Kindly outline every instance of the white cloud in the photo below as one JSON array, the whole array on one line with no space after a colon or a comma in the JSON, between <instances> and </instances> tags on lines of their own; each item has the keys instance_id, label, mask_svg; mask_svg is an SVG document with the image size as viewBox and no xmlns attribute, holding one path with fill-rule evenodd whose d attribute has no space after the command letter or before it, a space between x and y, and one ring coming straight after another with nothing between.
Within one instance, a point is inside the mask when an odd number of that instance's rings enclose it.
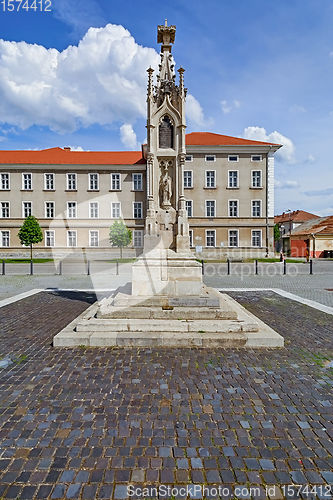
<instances>
[{"instance_id":1,"label":"white cloud","mask_svg":"<svg viewBox=\"0 0 333 500\"><path fill-rule=\"evenodd\" d=\"M76 147L70 146L71 152L82 151L87 151L89 150L85 150L80 146Z\"/></svg>"},{"instance_id":2,"label":"white cloud","mask_svg":"<svg viewBox=\"0 0 333 500\"><path fill-rule=\"evenodd\" d=\"M103 13L98 2L94 0L52 0L52 11L55 18L68 25L73 28L73 34L75 36L84 34L91 26L99 27L105 25L106 23Z\"/></svg>"},{"instance_id":3,"label":"white cloud","mask_svg":"<svg viewBox=\"0 0 333 500\"><path fill-rule=\"evenodd\" d=\"M311 163L315 162L315 158L310 152L307 159L305 162L307 163Z\"/></svg>"},{"instance_id":4,"label":"white cloud","mask_svg":"<svg viewBox=\"0 0 333 500\"><path fill-rule=\"evenodd\" d=\"M198 100L192 95L188 94L186 98L186 117L194 126L199 127L212 125L213 118L205 119L203 110Z\"/></svg>"},{"instance_id":5,"label":"white cloud","mask_svg":"<svg viewBox=\"0 0 333 500\"><path fill-rule=\"evenodd\" d=\"M245 139L256 140L266 142L270 142L283 145L283 147L276 152L276 157L288 162L289 163L294 163L295 161L294 155L295 151L295 147L291 139L287 138L277 131L267 134L265 128L252 126L246 128L243 135Z\"/></svg>"},{"instance_id":6,"label":"white cloud","mask_svg":"<svg viewBox=\"0 0 333 500\"><path fill-rule=\"evenodd\" d=\"M236 100L233 100L231 103L227 104L229 103L225 100L224 100L222 101L221 102L221 108L224 114L228 114L234 109L236 109L240 107L240 102Z\"/></svg>"},{"instance_id":7,"label":"white cloud","mask_svg":"<svg viewBox=\"0 0 333 500\"><path fill-rule=\"evenodd\" d=\"M124 145L125 146L132 150L136 150L140 149L140 144L138 143L136 135L132 127L133 126L129 124L125 124L120 127L120 132L121 140Z\"/></svg>"},{"instance_id":8,"label":"white cloud","mask_svg":"<svg viewBox=\"0 0 333 500\"><path fill-rule=\"evenodd\" d=\"M113 122L132 123L138 118L146 116L146 93L147 77L146 70L149 66L158 67L158 54L154 49L140 46L123 26L109 24L103 28L90 28L77 46L70 46L62 52L23 42L13 42L0 40L0 122L9 124L25 129L33 125L47 126L59 133L71 132L82 126L86 127L93 124L105 125Z\"/></svg>"},{"instance_id":9,"label":"white cloud","mask_svg":"<svg viewBox=\"0 0 333 500\"><path fill-rule=\"evenodd\" d=\"M275 179L274 182L275 188L280 189L295 189L301 186L300 185L297 181L290 180L280 181Z\"/></svg>"},{"instance_id":10,"label":"white cloud","mask_svg":"<svg viewBox=\"0 0 333 500\"><path fill-rule=\"evenodd\" d=\"M329 216L333 215L333 206L330 206L330 207L320 210L316 210L316 215L318 215L322 217Z\"/></svg>"},{"instance_id":11,"label":"white cloud","mask_svg":"<svg viewBox=\"0 0 333 500\"><path fill-rule=\"evenodd\" d=\"M294 104L290 109L293 113L298 114L302 113L300 114L306 113L306 109L302 106L300 105Z\"/></svg>"}]
</instances>

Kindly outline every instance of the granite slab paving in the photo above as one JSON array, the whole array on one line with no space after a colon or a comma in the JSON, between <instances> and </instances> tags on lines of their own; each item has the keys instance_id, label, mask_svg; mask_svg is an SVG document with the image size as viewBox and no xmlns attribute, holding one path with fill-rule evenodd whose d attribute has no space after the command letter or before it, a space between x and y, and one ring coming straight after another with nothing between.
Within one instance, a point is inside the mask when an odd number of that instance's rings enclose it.
<instances>
[{"instance_id":1,"label":"granite slab paving","mask_svg":"<svg viewBox=\"0 0 333 500\"><path fill-rule=\"evenodd\" d=\"M0 370L0 498L42 499L75 498L84 499L127 498L128 483L143 486L205 485L230 487L232 497L236 484L260 488L254 498L266 498L266 486L269 498L282 498L284 485L294 483L317 486L317 497L326 498L324 487L333 483L333 370L329 365L333 358L333 325L331 316L270 292L229 292L235 299L285 337L286 347L279 349L207 349L81 348L53 349L51 338L95 300L94 293L53 291L40 293L0 309L0 357L14 361Z\"/></svg>"}]
</instances>

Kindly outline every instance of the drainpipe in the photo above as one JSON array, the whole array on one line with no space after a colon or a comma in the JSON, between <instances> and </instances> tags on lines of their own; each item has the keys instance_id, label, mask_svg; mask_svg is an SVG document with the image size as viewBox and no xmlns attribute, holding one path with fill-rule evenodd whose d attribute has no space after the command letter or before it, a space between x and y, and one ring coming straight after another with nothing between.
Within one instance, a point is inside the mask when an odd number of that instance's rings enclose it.
<instances>
[{"instance_id":1,"label":"drainpipe","mask_svg":"<svg viewBox=\"0 0 333 500\"><path fill-rule=\"evenodd\" d=\"M315 253L315 246L316 238L314 234L315 233L311 233L311 235L313 239L313 258L316 258Z\"/></svg>"}]
</instances>

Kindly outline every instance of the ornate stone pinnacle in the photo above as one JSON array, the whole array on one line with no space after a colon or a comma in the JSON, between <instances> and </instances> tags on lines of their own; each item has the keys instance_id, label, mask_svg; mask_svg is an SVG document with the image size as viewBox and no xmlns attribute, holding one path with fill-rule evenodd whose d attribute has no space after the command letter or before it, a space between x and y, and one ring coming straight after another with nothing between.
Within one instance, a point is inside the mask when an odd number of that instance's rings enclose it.
<instances>
[{"instance_id":1,"label":"ornate stone pinnacle","mask_svg":"<svg viewBox=\"0 0 333 500\"><path fill-rule=\"evenodd\" d=\"M162 52L164 51L163 48L165 46L169 48L169 51L171 51L171 46L169 45L174 43L175 39L176 26L175 25L167 26L167 21L166 19L165 25L158 25L158 30L157 43L162 43Z\"/></svg>"}]
</instances>

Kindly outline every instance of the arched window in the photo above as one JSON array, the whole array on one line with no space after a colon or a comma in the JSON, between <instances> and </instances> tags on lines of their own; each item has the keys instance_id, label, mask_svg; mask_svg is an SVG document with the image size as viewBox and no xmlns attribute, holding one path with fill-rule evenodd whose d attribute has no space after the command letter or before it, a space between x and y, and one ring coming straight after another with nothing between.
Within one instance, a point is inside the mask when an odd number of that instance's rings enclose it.
<instances>
[{"instance_id":1,"label":"arched window","mask_svg":"<svg viewBox=\"0 0 333 500\"><path fill-rule=\"evenodd\" d=\"M159 127L159 147L162 149L168 149L173 148L173 126L171 121L169 117L166 115L163 119Z\"/></svg>"}]
</instances>

